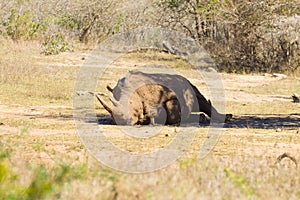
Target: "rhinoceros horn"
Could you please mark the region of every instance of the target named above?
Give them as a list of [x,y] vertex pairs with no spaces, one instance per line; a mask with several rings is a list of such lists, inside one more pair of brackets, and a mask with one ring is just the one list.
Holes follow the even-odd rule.
[[108,106],[106,102],[101,99],[99,94],[95,94],[95,95],[98,100],[108,112],[112,115],[112,109]]

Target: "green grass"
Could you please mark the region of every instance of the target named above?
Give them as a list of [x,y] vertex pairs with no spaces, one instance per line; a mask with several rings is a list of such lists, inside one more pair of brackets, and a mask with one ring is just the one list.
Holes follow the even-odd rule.
[[1,184],[0,189],[0,198],[9,200],[14,199],[22,199],[26,200],[37,199],[43,199],[47,198],[52,197],[52,198],[60,196],[61,190],[66,189],[70,181],[81,179],[83,180],[87,172],[87,165],[80,164],[73,166],[64,163],[58,164],[53,168],[48,168],[44,165],[34,166],[29,169],[25,169],[27,174],[29,172],[29,180],[26,180],[27,184],[18,184],[21,180],[20,173],[24,173],[24,171],[20,172],[12,170],[14,164],[9,161],[10,156],[0,158],[0,180]]

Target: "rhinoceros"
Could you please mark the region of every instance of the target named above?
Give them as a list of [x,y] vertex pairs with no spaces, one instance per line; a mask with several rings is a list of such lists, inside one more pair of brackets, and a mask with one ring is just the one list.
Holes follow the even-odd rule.
[[[112,93],[113,97],[109,99],[112,103],[111,107],[103,100],[99,94],[96,94],[97,99],[110,114],[116,124],[125,125],[143,125],[154,124],[177,125],[181,123],[188,122],[193,112],[205,112],[210,118],[213,112],[220,116],[224,116],[217,112],[217,111],[212,105],[210,101],[206,99],[192,83],[184,77],[179,75],[155,73],[152,74],[139,71],[129,71],[126,76],[120,79],[114,88],[107,86],[107,89]],[[227,120],[232,115],[226,115]]]

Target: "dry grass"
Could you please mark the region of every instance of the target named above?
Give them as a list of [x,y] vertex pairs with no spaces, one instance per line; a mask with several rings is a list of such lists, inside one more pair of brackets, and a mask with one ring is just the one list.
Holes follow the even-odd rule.
[[[14,165],[10,173],[21,174],[19,178],[13,180],[18,187],[25,188],[31,181],[30,174],[34,174],[38,164],[46,167],[50,182],[53,188],[47,195],[50,200],[59,194],[60,199],[81,197],[87,199],[91,199],[104,197],[110,199],[114,197],[121,199],[163,199],[167,196],[171,199],[180,199],[184,198],[193,199],[199,197],[213,199],[258,199],[265,199],[271,197],[275,199],[287,198],[296,199],[300,196],[299,186],[300,182],[299,171],[292,162],[286,160],[277,165],[275,163],[278,156],[283,152],[291,152],[299,160],[299,155],[295,153],[300,150],[300,139],[295,135],[290,139],[290,134],[281,134],[280,138],[275,139],[268,136],[269,132],[253,130],[226,131],[220,138],[216,147],[210,155],[204,159],[196,159],[197,154],[203,140],[203,134],[198,135],[188,154],[166,169],[155,172],[143,174],[128,174],[115,171],[101,165],[89,156],[76,135],[72,134],[41,135],[23,134],[2,136],[2,147],[10,152],[9,160],[4,159],[7,166]],[[63,180],[63,184],[54,181],[57,174],[52,174],[61,166],[68,166],[68,171]],[[131,143],[131,140],[122,140],[123,145]],[[135,145],[130,151],[137,150]],[[7,186],[9,179],[3,182]],[[24,173],[30,175],[23,177]],[[297,149],[293,146],[297,144]],[[28,166],[27,170],[24,166]]]
[[266,91],[271,95],[291,95],[294,93],[300,92],[300,81],[299,76],[297,77],[291,77],[288,79],[283,79],[262,85],[261,87],[250,87],[248,91],[249,93],[256,94],[265,94],[266,92]]
[[[12,43],[3,40],[0,45],[8,48],[0,48],[0,199],[200,199],[300,199],[300,174],[293,161],[285,158],[276,164],[278,156],[287,153],[300,163],[300,127],[296,123],[296,117],[292,128],[281,127],[279,131],[276,125],[268,125],[266,129],[253,127],[237,128],[229,127],[223,130],[215,147],[209,155],[201,160],[197,158],[204,141],[207,137],[208,127],[197,128],[196,136],[186,153],[169,167],[154,172],[139,174],[122,173],[104,166],[88,153],[76,132],[72,116],[72,108],[71,104],[73,87],[79,67],[88,52],[81,48],[73,53],[65,53],[60,55],[46,57],[39,54],[39,45],[34,43]],[[256,81],[257,90],[248,85],[255,84],[245,76],[242,85],[238,75],[224,75],[224,80],[228,97],[227,110],[237,116],[246,114],[275,116],[281,114],[299,113],[299,105],[291,102],[286,99],[272,99],[274,95],[290,95],[288,88],[299,93],[299,83],[294,80],[298,77],[278,81],[273,79],[265,83]],[[165,127],[163,132],[149,139],[134,139],[118,135],[119,127],[108,125],[102,125],[111,142],[121,149],[135,153],[144,153],[161,149],[175,137],[174,127]],[[140,63],[157,59],[157,63],[167,64],[174,61],[168,57],[161,60],[151,54],[147,59],[141,55],[129,55],[130,63],[123,59],[116,61],[114,69],[106,71],[105,84],[97,85],[102,91],[106,83],[115,84],[120,72],[119,68],[127,63],[128,67],[132,66],[133,60]],[[205,89],[205,85],[200,80],[198,86]],[[255,102],[251,100],[252,95],[258,95]],[[235,94],[241,94],[241,99],[235,99]],[[104,110],[100,108],[99,113],[106,114]],[[112,76],[116,79],[112,81],[108,76]],[[262,101],[265,97],[269,101]]]
[[7,48],[0,48],[0,88],[1,92],[0,97],[0,101],[3,102],[25,105],[42,105],[52,103],[60,105],[70,105],[74,83],[78,69],[82,61],[75,59],[74,63],[67,63],[68,60],[64,60],[64,56],[70,57],[75,56],[70,53],[65,53],[65,55],[51,56],[47,57],[40,54],[40,46],[38,43],[30,42],[24,42],[14,43],[1,40],[0,45]]
[[[297,108],[299,108],[299,106],[291,102],[273,101],[267,101],[258,103],[256,102],[234,102],[230,101],[232,102],[227,102],[227,112],[231,113],[235,113],[237,115],[247,114],[254,115],[258,115],[279,114],[286,114],[297,113]],[[280,104],[285,104],[283,106]],[[282,106],[278,106],[279,105],[280,105]]]

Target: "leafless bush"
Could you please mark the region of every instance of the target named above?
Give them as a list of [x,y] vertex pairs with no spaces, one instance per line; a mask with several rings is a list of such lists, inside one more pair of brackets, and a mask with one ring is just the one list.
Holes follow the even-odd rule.
[[29,0],[25,1],[13,0],[3,0],[0,4],[1,9],[0,14],[2,21],[0,25],[0,33],[2,36],[11,38],[14,40],[25,39],[23,40],[50,38],[54,35],[62,34],[67,38],[78,40],[83,42],[92,41],[98,41],[107,36],[114,27],[117,19],[116,8],[119,5],[117,0],[110,1],[108,0],[93,0],[89,1],[79,0],[74,1],[64,0],[55,0],[51,1],[41,0]]
[[295,71],[299,66],[299,38],[298,33],[300,21],[299,16],[300,12],[296,0],[284,1],[277,0],[261,1],[257,0],[253,1],[217,0],[202,1],[194,0],[160,0],[158,4],[164,14],[159,23],[166,26],[185,31],[207,49],[215,60],[221,70],[232,72],[249,72],[258,71],[262,72],[277,71]]
[[[85,42],[99,42],[112,34],[133,29],[142,26],[161,26],[183,31],[196,40],[208,51],[217,64],[219,69],[228,72],[251,72],[255,71],[266,72],[294,71],[299,69],[300,61],[299,29],[300,25],[300,11],[297,0],[282,1],[278,0],[269,0],[265,1],[257,0],[250,1],[244,0],[145,0],[138,1],[102,0],[71,0],[2,0],[0,4],[0,16],[2,20],[0,24],[0,35],[15,40],[29,40],[36,39],[41,40],[45,47],[54,47],[53,52],[60,52],[60,49],[71,49],[66,45],[76,41]],[[54,40],[58,37],[64,40]]]

